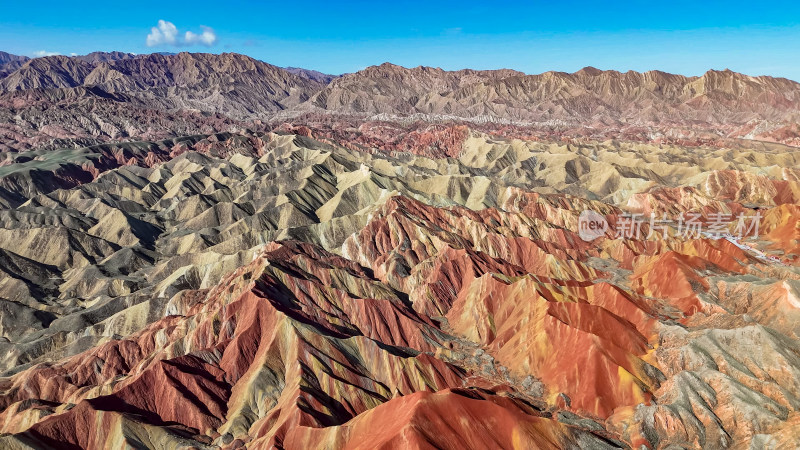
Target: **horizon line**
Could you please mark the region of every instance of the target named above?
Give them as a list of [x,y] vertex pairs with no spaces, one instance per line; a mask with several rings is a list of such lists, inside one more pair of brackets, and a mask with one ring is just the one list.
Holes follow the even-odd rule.
[[34,56],[16,54],[0,50],[2,52],[14,56],[20,56],[32,60],[56,57],[76,58],[98,53],[103,54],[120,53],[144,57],[153,55],[170,56],[182,54],[199,54],[220,55],[229,54],[242,56],[283,69],[296,69],[312,71],[329,76],[337,77],[358,73],[370,68],[389,65],[409,70],[424,68],[440,70],[446,72],[457,72],[469,70],[487,72],[510,71],[517,72],[525,76],[538,76],[551,73],[558,73],[572,75],[588,70],[594,70],[622,74],[634,73],[639,74],[645,74],[653,72],[690,78],[700,78],[709,73],[720,72],[729,72],[753,78],[767,77],[774,79],[781,79],[800,84],[800,80],[795,80],[787,77],[765,74],[755,75],[735,71],[729,68],[721,69],[710,68],[698,75],[688,75],[684,73],[671,72],[659,69],[650,69],[645,71],[609,69],[601,69],[590,64],[572,72],[561,70],[549,70],[537,73],[530,73],[508,67],[504,67],[485,69],[478,69],[470,67],[464,67],[457,69],[444,69],[439,66],[416,65],[410,67],[388,61],[370,65],[353,72],[345,72],[336,74],[310,68],[293,65],[280,66],[244,53],[223,51],[219,52],[196,52],[190,51],[138,53],[118,50],[106,51],[99,50],[83,54],[57,54]]

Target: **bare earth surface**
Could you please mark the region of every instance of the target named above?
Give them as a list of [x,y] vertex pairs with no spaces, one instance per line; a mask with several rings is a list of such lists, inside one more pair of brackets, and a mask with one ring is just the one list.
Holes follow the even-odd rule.
[[[0,52],[0,449],[202,448],[446,448],[795,448],[800,441],[800,151],[797,147],[800,85],[786,80],[715,71],[693,79],[658,72],[618,74],[588,68],[574,74],[460,71],[382,65],[339,77],[271,66],[240,55],[133,55],[118,53],[25,60]],[[689,237],[651,235],[646,224],[637,235],[619,236],[611,228],[591,242],[580,238],[579,217],[590,209],[616,229],[633,213],[673,218],[694,212],[707,227],[719,215],[732,218],[724,230],[733,234],[737,216],[756,217],[758,236],[738,239],[703,233]]]

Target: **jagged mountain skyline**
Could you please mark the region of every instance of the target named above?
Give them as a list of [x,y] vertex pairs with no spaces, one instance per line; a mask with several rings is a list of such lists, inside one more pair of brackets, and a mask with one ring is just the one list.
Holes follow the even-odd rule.
[[324,80],[328,82],[334,78],[359,72],[369,68],[387,65],[410,69],[424,68],[442,70],[448,72],[457,72],[465,70],[473,70],[482,72],[505,71],[517,72],[523,75],[542,75],[546,73],[566,73],[571,74],[583,71],[595,71],[617,73],[640,73],[657,72],[691,78],[700,77],[709,72],[725,72],[730,71],[753,77],[767,77],[799,82],[800,80],[778,75],[771,75],[764,73],[752,73],[738,72],[727,67],[716,68],[706,67],[693,74],[675,73],[656,66],[643,70],[633,70],[602,69],[591,65],[586,65],[571,71],[565,71],[553,69],[546,69],[539,72],[526,72],[512,65],[487,69],[474,69],[466,66],[457,68],[447,69],[434,65],[406,65],[390,60],[380,60],[357,70],[342,72],[324,72],[311,68],[299,67],[291,65],[281,66],[274,64],[270,60],[253,56],[245,52],[198,52],[187,50],[172,52],[156,52],[138,53],[119,51],[98,51],[81,54],[72,53],[66,55],[58,53],[43,55],[28,55],[14,54],[4,51],[0,51],[0,67],[7,63],[13,63],[7,67],[17,68],[23,63],[30,60],[55,56],[62,56],[90,62],[113,61],[121,59],[131,59],[153,55],[172,56],[182,52],[187,53],[207,53],[217,55],[231,53],[244,56],[294,72],[319,81]]
[[[173,137],[184,134],[249,129],[266,131],[277,127],[298,125],[321,129],[330,121],[437,123],[452,121],[493,129],[517,127],[517,135],[698,143],[718,145],[728,139],[764,140],[791,145],[800,144],[800,84],[781,78],[747,76],[729,71],[709,71],[699,77],[687,77],[656,71],[623,73],[585,68],[574,73],[550,72],[532,76],[510,70],[484,71],[471,70],[449,71],[427,67],[406,68],[387,63],[337,77],[296,69],[285,69],[235,53],[220,54],[193,53],[134,55],[122,53],[97,53],[77,57],[52,56],[27,60],[5,56],[7,62],[0,67],[0,105],[4,105],[0,147],[13,151],[60,146],[65,141],[76,145]],[[162,122],[159,127],[141,126],[153,121]],[[45,104],[55,104],[59,108],[41,108]],[[337,127],[336,133],[349,128]]]
[[[677,0],[668,9],[655,2],[616,2],[611,4],[574,0],[567,9],[555,4],[507,2],[489,4],[472,0],[435,2],[408,1],[401,4],[332,3],[314,0],[304,3],[303,20],[315,26],[300,26],[288,20],[277,20],[264,27],[263,18],[285,13],[274,4],[241,0],[219,15],[213,1],[199,0],[189,8],[181,2],[167,4],[146,0],[143,7],[125,6],[123,15],[97,6],[92,0],[80,0],[70,5],[47,0],[44,7],[34,9],[25,3],[11,4],[0,22],[0,42],[5,50],[24,55],[83,54],[96,50],[118,50],[136,53],[189,51],[238,52],[281,66],[303,67],[333,74],[349,73],[387,61],[408,67],[439,66],[452,71],[468,67],[479,69],[513,68],[531,74],[554,70],[572,73],[587,65],[621,71],[658,69],[697,77],[709,69],[800,79],[800,68],[795,61],[800,39],[797,17],[800,7],[792,2],[771,2],[754,9],[752,4],[736,0],[722,8],[715,4]],[[26,17],[25,23],[15,18]]]

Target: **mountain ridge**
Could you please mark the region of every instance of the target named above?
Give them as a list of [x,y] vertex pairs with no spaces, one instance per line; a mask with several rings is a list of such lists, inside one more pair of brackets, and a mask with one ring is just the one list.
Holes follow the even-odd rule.
[[[603,71],[589,66],[572,73],[552,71],[531,75],[510,69],[449,71],[425,66],[406,68],[389,62],[337,77],[303,69],[283,68],[236,53],[189,53],[136,55],[110,52],[73,57],[54,56],[14,61],[20,66],[0,79],[0,106],[12,107],[22,121],[0,116],[0,148],[19,151],[46,143],[55,147],[57,140],[72,136],[104,142],[128,137],[102,129],[110,122],[118,122],[118,116],[161,114],[216,114],[238,123],[237,129],[280,125],[284,122],[305,126],[314,115],[321,124],[334,115],[353,126],[370,121],[410,120],[436,123],[443,121],[511,125],[530,132],[554,136],[655,140],[662,139],[704,142],[715,139],[754,139],[800,146],[800,83],[783,78],[744,75],[728,70],[710,70],[699,76],[688,77],[656,70],[644,72]],[[42,111],[35,105],[43,101],[59,105],[60,111]],[[94,103],[84,92],[118,100]],[[59,118],[67,106],[74,116],[74,121]],[[164,123],[165,133],[171,133],[172,123]],[[204,131],[237,131],[231,127]]]
[[[421,65],[408,67],[387,61],[379,64],[372,65],[358,71],[339,74],[329,74],[316,70],[293,66],[280,67],[285,70],[313,74],[323,77],[329,77],[333,79],[365,71],[373,68],[390,67],[407,70],[434,70],[451,73],[466,72],[513,72],[523,76],[539,76],[547,74],[555,74],[576,75],[582,73],[594,75],[609,74],[625,75],[630,74],[642,75],[653,73],[689,79],[695,79],[700,78],[709,73],[730,73],[751,78],[769,78],[779,80],[784,80],[800,85],[800,81],[794,80],[784,77],[768,75],[751,75],[741,72],[737,72],[728,68],[722,69],[715,69],[711,68],[698,75],[684,75],[657,69],[642,71],[633,70],[621,71],[614,69],[600,69],[593,66],[586,66],[573,72],[551,70],[538,73],[527,73],[513,68],[479,69],[466,68],[456,69],[442,69],[441,67]],[[0,51],[0,65],[13,61],[19,61],[23,62],[35,59],[45,59],[60,56],[90,62],[99,62],[146,57],[151,55],[174,56],[181,53],[198,54],[205,54],[196,52],[155,52],[147,54],[139,54],[117,51],[97,51],[82,55],[55,55],[36,57],[31,57]],[[208,55],[236,55],[248,58],[256,59],[247,55],[234,52],[226,52],[222,53],[204,53]],[[268,62],[255,59],[268,64]]]
[[[121,442],[142,448],[189,446],[202,449],[273,448],[322,448],[436,446],[444,448],[726,448],[731,440],[753,446],[795,437],[800,395],[799,227],[800,150],[775,144],[723,149],[613,142],[588,144],[511,139],[460,129],[465,137],[451,153],[432,156],[362,151],[297,133],[221,133],[180,137],[156,142],[114,143],[86,148],[16,153],[0,165],[0,448],[113,448]],[[639,235],[619,236],[611,229],[590,242],[580,235],[580,216],[593,210],[618,230],[628,213],[727,215],[760,215],[763,238],[737,241],[700,236],[647,237],[646,220]]]
[[461,70],[383,64],[338,77],[271,65],[243,55],[195,53],[137,55],[114,52],[26,59],[0,55],[15,67],[0,86],[0,230],[0,449],[194,448],[204,449],[500,448],[585,449],[650,448],[797,448],[800,434],[800,133],[797,83],[718,70],[690,78],[657,71],[623,73],[587,67],[573,73]]

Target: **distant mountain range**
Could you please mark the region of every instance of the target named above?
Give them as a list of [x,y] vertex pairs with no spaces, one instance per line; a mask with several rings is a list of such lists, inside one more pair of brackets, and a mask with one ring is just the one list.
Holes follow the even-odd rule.
[[[469,70],[449,71],[427,67],[406,68],[387,63],[338,77],[300,68],[281,68],[237,53],[212,54],[192,53],[140,55],[96,52],[79,57],[54,56],[31,59],[0,52],[0,149],[16,151],[39,146],[57,146],[62,138],[84,143],[175,136],[195,128],[195,132],[228,131],[260,124],[290,121],[299,116],[338,116],[360,121],[388,120],[453,121],[521,127],[545,132],[588,137],[656,140],[683,139],[746,138],[800,145],[800,84],[790,80],[765,76],[753,77],[729,71],[710,71],[697,78],[655,71],[621,73],[588,67],[575,73],[549,72],[533,76],[511,70]],[[141,129],[148,116],[160,125]]]
[[699,77],[586,69],[571,74],[407,68],[385,64],[342,76],[275,66],[238,54],[129,54],[117,52],[29,59],[3,53],[0,83],[0,449],[196,448],[201,450],[355,448],[532,449],[800,448],[800,152],[798,136],[799,85],[789,80],[711,71]]

